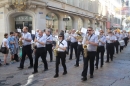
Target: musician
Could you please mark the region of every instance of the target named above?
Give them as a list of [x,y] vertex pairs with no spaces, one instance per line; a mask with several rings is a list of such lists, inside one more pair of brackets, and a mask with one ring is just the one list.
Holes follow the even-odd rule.
[[88,80],[87,79],[88,64],[88,63],[90,59],[90,78],[93,78],[94,68],[94,61],[96,54],[98,43],[98,35],[97,37],[94,33],[93,35],[93,28],[92,27],[88,27],[88,31],[87,29],[88,35],[87,36],[89,37],[85,37],[88,39],[86,39],[86,43],[84,44],[87,44],[87,55],[88,53],[87,57],[84,57],[84,62],[82,74],[83,78],[80,80],[84,81]]
[[100,52],[101,54],[101,62],[100,60],[101,64],[100,62],[100,67],[103,67],[104,57],[105,47],[106,41],[106,37],[102,34],[104,34],[104,31],[102,30],[100,30],[99,39],[98,37],[99,40],[97,41],[99,41],[97,49],[96,60],[96,69],[98,69],[99,57]]
[[48,67],[46,57],[46,36],[44,35],[43,37],[43,31],[41,30],[39,30],[39,35],[35,40],[35,41],[37,48],[35,54],[35,59],[34,68],[34,72],[31,74],[34,74],[38,72],[37,67],[38,69],[38,60],[40,56],[44,64],[44,71],[47,71],[48,69]]
[[61,58],[62,65],[64,70],[63,75],[66,75],[67,74],[67,70],[65,62],[66,54],[66,52],[65,52],[67,48],[67,43],[64,39],[64,35],[63,34],[59,34],[58,38],[59,38],[58,44],[57,44],[56,48],[58,48],[58,54],[56,58],[56,71],[55,69],[56,74],[55,74],[54,78],[57,78],[59,75],[59,68],[60,60]]
[[116,48],[116,52],[118,55],[118,49],[119,51],[118,46],[119,48],[119,43],[118,38],[119,40],[119,33],[118,35],[117,31],[115,31],[115,34],[114,34],[117,40],[114,42],[114,47]]
[[70,34],[69,30],[66,30],[65,37],[66,42],[67,41],[68,48],[67,46],[67,54],[69,54],[70,43],[70,39],[69,38]]
[[77,47],[78,43],[76,37],[77,36],[74,29],[73,29],[71,34],[69,38],[71,42],[70,48],[71,46],[70,52],[70,56],[69,60],[72,60],[73,48],[75,51],[75,55],[77,59]]
[[22,37],[21,39],[23,44],[22,51],[22,58],[20,64],[20,66],[18,67],[20,70],[24,68],[24,63],[26,55],[29,57],[30,62],[30,66],[27,68],[32,68],[33,66],[33,60],[32,56],[31,43],[32,40],[31,35],[28,31],[28,27],[24,26],[23,28],[23,32]]
[[[119,36],[118,41],[120,42],[121,41],[125,41],[123,39],[124,37],[122,32],[119,32]],[[120,44],[120,52],[123,50],[124,46],[125,45]]]
[[80,52],[81,53],[83,54],[83,47],[82,43],[83,37],[81,32],[79,30],[79,33],[77,35],[81,38],[77,38],[78,44],[77,49],[77,53],[76,64],[73,66],[78,67],[79,65]]
[[50,62],[54,61],[53,60],[52,47],[53,47],[52,44],[53,38],[51,34],[51,32],[48,28],[46,31],[46,57],[47,55],[47,50],[49,52],[50,56]]
[[125,48],[127,46],[128,42],[128,34],[125,30],[123,31],[125,38],[124,36]]
[[113,44],[115,41],[116,40],[115,37],[114,37],[112,32],[110,32],[112,31],[108,32],[108,36],[106,37],[107,45],[106,44],[107,48],[106,47],[107,51],[107,58],[106,63],[110,62],[109,61],[109,59],[110,57],[111,61],[113,61],[114,49],[114,44]]

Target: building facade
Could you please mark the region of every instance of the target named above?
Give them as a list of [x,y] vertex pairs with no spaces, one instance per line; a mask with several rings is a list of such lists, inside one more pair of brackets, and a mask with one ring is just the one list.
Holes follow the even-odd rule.
[[[19,28],[22,29],[23,26],[28,26],[30,31],[33,30],[40,29],[42,30],[47,28],[51,28],[55,31],[56,30],[75,29],[79,29],[83,27],[86,28],[90,26],[91,26],[95,29],[97,28],[106,29],[106,23],[107,19],[106,14],[106,8],[101,8],[100,0],[0,0],[0,29],[1,27],[0,35],[0,39],[2,39],[4,33],[8,33],[11,31],[17,31],[15,30]],[[103,11],[99,11],[102,9],[104,9]],[[24,1],[25,2],[20,2],[20,1]],[[105,5],[104,7],[106,7]]]

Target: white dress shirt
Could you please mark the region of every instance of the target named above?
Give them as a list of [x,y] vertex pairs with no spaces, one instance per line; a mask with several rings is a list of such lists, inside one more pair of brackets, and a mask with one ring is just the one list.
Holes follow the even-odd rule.
[[[99,40],[102,41],[102,42],[99,42],[99,46],[104,46],[105,44],[103,44],[103,43],[106,43],[106,37],[104,35],[100,36]],[[104,42],[102,43],[102,42]]]
[[38,36],[37,39],[39,42],[43,42],[44,44],[45,45],[39,44],[41,43],[36,42],[37,48],[45,47],[46,41],[46,36],[41,36],[43,37]]
[[[88,36],[88,41],[93,42],[98,44],[98,36],[94,34],[90,35],[92,36]],[[91,45],[93,44],[88,44],[87,46],[87,50],[90,51],[97,51],[97,46]]]
[[77,39],[74,37],[78,36],[75,34],[71,34],[70,36],[70,40],[72,43],[77,42]]
[[[46,44],[52,44],[53,39],[52,35],[47,36],[46,34]],[[47,42],[50,41],[52,42]]]
[[117,40],[115,36],[109,36],[109,35],[106,37],[107,43],[113,43],[112,40]]
[[[66,47],[67,49],[67,41],[63,40],[62,42],[61,40],[61,44],[59,40],[58,43],[59,47],[63,48]],[[63,50],[59,48],[58,47],[58,51],[64,52],[64,50]]]
[[[32,40],[31,34],[28,32],[27,33],[23,33],[22,36],[24,39],[27,39]],[[22,40],[23,44],[23,46],[30,45],[31,45],[31,42],[26,41],[26,40]]]

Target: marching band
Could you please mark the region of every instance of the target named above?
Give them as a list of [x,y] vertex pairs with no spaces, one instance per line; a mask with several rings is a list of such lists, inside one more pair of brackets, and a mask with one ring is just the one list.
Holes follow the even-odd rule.
[[[32,50],[31,43],[32,39],[31,35],[28,31],[28,27],[24,26],[26,27],[23,27],[23,31],[22,35],[19,39],[19,43],[21,47],[22,45],[22,56],[20,64],[19,69],[23,69],[24,67],[25,56],[29,57],[30,62],[30,66],[27,68],[34,68],[34,70],[32,74],[34,74],[38,72],[38,60],[40,56],[44,65],[44,71],[47,71],[48,69],[48,64],[46,58],[47,54],[47,50],[49,52],[50,56],[50,61],[51,63],[54,59],[53,56],[53,52],[56,59],[55,68],[55,73],[54,78],[57,78],[59,75],[59,64],[62,63],[63,68],[64,70],[63,75],[67,75],[66,56],[69,54],[71,54],[69,56],[69,60],[72,60],[73,48],[75,52],[75,56],[73,56],[74,57],[76,58],[75,62],[76,62],[74,66],[77,67],[79,67],[80,55],[82,55],[83,59],[83,65],[82,76],[81,80],[84,81],[88,80],[87,79],[87,75],[88,69],[89,66],[90,72],[90,78],[93,78],[94,76],[94,65],[96,69],[98,69],[100,64],[100,67],[103,67],[104,63],[104,54],[106,50],[106,63],[110,63],[109,62],[114,60],[114,58],[113,58],[115,53],[117,54],[123,50],[123,48],[127,46],[130,36],[126,31],[119,31],[117,30],[113,31],[109,31],[106,35],[102,29],[101,31],[100,29],[99,34],[95,34],[94,30],[92,27],[88,27],[86,32],[84,33],[83,33],[79,30],[76,31],[75,29],[71,30],[72,31],[67,30],[65,34],[63,31],[57,36],[56,44],[54,47],[53,42],[53,36],[50,30],[48,29],[41,31],[43,30],[37,30],[35,37],[34,44],[35,42],[35,57],[34,62],[33,64]],[[16,37],[15,42],[18,42],[17,34]],[[101,61],[99,61],[99,58],[101,58]],[[90,60],[90,65],[88,65],[88,64]],[[69,53],[69,49],[70,49],[70,53]],[[120,50],[119,48],[120,45]],[[16,54],[18,53],[13,53]]]

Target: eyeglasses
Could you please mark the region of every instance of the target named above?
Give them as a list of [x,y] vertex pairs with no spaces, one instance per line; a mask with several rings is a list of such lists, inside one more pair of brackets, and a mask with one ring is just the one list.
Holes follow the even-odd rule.
[[89,31],[93,31],[91,30],[86,30]]

